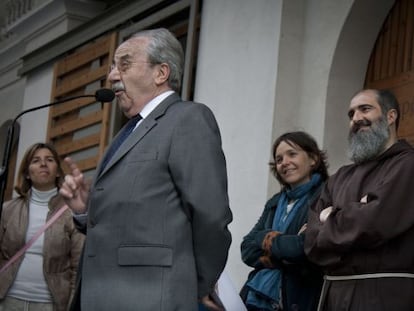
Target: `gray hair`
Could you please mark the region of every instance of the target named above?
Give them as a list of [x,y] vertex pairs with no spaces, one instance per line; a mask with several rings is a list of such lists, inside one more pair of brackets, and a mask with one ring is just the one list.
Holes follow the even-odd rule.
[[170,74],[168,79],[169,85],[174,91],[179,92],[181,87],[181,82],[183,73],[184,59],[184,53],[181,44],[173,34],[168,30],[164,28],[157,28],[159,29],[144,30],[132,35],[131,38],[145,37],[151,39],[146,49],[148,55],[148,59],[151,63],[156,64],[167,63],[170,69]]

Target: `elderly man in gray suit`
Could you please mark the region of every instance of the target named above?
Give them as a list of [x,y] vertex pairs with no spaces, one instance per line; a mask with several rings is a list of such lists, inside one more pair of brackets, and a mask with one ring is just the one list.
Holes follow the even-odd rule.
[[130,310],[155,311],[196,311],[200,302],[210,310],[220,310],[211,297],[216,283],[226,263],[231,236],[227,226],[233,218],[228,204],[226,167],[218,126],[210,109],[202,104],[182,101],[177,93],[180,88],[183,66],[183,50],[177,39],[166,29],[140,31],[117,48],[108,78],[116,95],[119,107],[130,120],[114,139],[99,165],[91,187],[87,187],[82,174],[74,162],[67,158],[70,170],[60,191],[73,212],[78,228],[86,233],[86,238],[72,310],[93,311],[126,311]]

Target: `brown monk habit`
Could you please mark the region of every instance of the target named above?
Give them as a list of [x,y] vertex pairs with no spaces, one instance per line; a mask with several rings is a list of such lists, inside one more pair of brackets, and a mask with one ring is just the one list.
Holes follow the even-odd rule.
[[[356,275],[376,273],[414,273],[414,189],[413,185],[414,173],[414,149],[404,141],[399,141],[392,146],[377,158],[359,165],[350,165],[342,167],[337,173],[330,178],[317,203],[310,209],[305,244],[305,250],[311,261],[323,267],[325,274],[331,276],[347,276],[352,280],[333,280],[325,282],[325,293],[321,310],[372,310],[381,311],[396,310],[403,311],[414,310],[414,280],[410,275],[381,277],[363,276],[361,280],[351,279]],[[333,206],[333,211],[324,224],[319,221],[319,212],[329,206]]]

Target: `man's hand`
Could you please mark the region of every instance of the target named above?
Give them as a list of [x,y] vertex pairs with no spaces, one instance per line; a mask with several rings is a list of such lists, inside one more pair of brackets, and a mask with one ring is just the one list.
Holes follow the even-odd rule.
[[320,218],[319,216],[321,222],[324,223],[327,219],[331,213],[333,208],[334,207],[330,206],[326,208],[321,211],[320,216]]
[[368,195],[365,195],[365,196],[361,198],[360,203],[365,204],[367,204],[368,200]]
[[224,308],[215,303],[211,297],[209,296],[211,295],[207,295],[201,298],[201,302],[208,310],[213,311],[224,311]]
[[300,229],[298,233],[298,235],[300,235],[304,233],[306,231],[307,227],[307,223],[305,223]]
[[64,160],[69,166],[71,174],[66,175],[63,183],[59,191],[66,203],[71,209],[75,214],[81,214],[86,212],[86,203],[88,198],[89,192],[89,186],[85,182],[83,175],[75,163],[68,157]]

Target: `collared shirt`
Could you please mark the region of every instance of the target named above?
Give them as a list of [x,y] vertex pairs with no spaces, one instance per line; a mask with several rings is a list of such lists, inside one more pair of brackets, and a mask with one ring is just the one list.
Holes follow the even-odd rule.
[[170,95],[174,93],[174,91],[173,90],[169,90],[163,93],[154,98],[144,106],[140,113],[140,114],[142,118],[136,125],[134,129],[135,130],[143,120],[166,98]]

